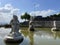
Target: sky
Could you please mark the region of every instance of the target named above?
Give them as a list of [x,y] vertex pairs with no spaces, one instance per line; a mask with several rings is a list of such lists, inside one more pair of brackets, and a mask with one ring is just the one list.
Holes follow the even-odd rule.
[[20,22],[24,21],[25,20],[21,20],[20,16],[24,14],[26,12],[28,12],[30,15],[35,16],[39,16],[37,15],[45,17],[50,15],[55,14],[60,12],[60,0],[0,0],[0,24],[2,24],[9,23],[12,18],[13,14],[17,15]]

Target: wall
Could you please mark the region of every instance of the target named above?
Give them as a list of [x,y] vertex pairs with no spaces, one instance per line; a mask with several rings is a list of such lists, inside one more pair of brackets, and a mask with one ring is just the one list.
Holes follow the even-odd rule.
[[[43,27],[46,28],[44,27],[48,28],[52,28],[53,26],[53,21],[34,21],[33,24],[35,27]],[[56,21],[56,27],[60,28],[60,21]]]

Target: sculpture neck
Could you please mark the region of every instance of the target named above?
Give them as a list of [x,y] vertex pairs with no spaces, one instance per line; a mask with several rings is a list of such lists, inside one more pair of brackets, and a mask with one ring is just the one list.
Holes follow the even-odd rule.
[[54,26],[53,24],[53,26],[56,27],[56,21],[53,21]]

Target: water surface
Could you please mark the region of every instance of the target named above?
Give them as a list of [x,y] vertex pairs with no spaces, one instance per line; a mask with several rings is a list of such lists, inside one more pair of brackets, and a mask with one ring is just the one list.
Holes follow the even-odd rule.
[[9,34],[9,32],[12,30],[9,28],[0,28],[0,45],[60,45],[60,32],[54,32],[47,30],[42,30],[31,32],[30,31],[23,29],[25,30],[21,30],[21,32],[24,37],[24,39],[22,43],[20,44],[16,43],[18,44],[8,44],[4,43],[4,37]]

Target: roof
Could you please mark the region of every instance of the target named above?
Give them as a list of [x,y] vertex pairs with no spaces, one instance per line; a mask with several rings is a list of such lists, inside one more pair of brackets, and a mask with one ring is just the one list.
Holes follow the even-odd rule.
[[51,17],[46,17],[36,16],[33,21],[48,21],[59,20],[60,22],[60,17],[53,17],[55,18]]

